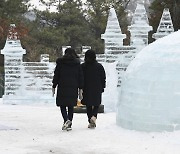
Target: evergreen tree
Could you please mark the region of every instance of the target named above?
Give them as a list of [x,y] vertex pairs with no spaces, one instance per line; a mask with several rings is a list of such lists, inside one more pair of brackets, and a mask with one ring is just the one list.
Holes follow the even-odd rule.
[[76,49],[80,51],[80,47],[83,45],[87,45],[86,43],[88,42],[86,36],[88,32],[88,24],[85,19],[83,10],[82,9],[82,2],[80,1],[67,0],[62,3],[59,3],[58,8],[58,12],[51,13],[47,10],[42,12],[38,12],[37,21],[39,22],[40,26],[41,29],[39,34],[37,37],[45,46],[50,47],[56,50],[57,55],[59,55],[61,51],[61,47],[67,45],[69,45]]
[[123,32],[126,33],[127,31],[127,20],[124,5],[125,4],[124,1],[118,0],[108,0],[110,1],[104,0],[99,1],[97,0],[87,0],[86,6],[87,6],[86,12],[87,10],[87,19],[89,23],[90,29],[94,35],[94,42],[93,42],[97,51],[98,52],[103,53],[104,51],[104,47],[103,49],[104,44],[102,40],[101,39],[101,34],[103,34],[106,28],[108,13],[109,15],[109,9],[112,7],[114,7],[116,11],[120,24],[121,27]]
[[[69,45],[79,50],[81,46],[86,45],[90,46],[94,49],[99,53],[104,53],[104,44],[102,39],[101,41],[101,34],[103,34],[105,30],[107,21],[107,17],[109,12],[110,7],[114,7],[116,9],[119,19],[121,24],[122,23],[121,27],[124,32],[126,32],[127,25],[127,21],[125,12],[124,7],[124,1],[111,0],[109,1],[104,0],[100,1],[96,0],[88,0],[85,4],[85,10],[81,0],[65,0],[61,1],[59,0],[58,11],[57,13],[50,13],[49,11],[39,12],[38,17],[39,22],[41,26],[41,31],[37,38],[41,40],[44,45],[49,44],[48,46],[53,45],[50,47],[56,48],[58,54],[63,45]],[[52,0],[48,3],[42,2],[48,6],[51,3],[57,3],[57,0]],[[56,35],[53,37],[46,37],[47,33],[49,34]],[[56,42],[55,36],[59,38]],[[54,38],[54,41],[50,40]],[[53,46],[54,43],[54,47]]]
[[[6,39],[8,33],[9,25],[12,23],[16,24],[16,29],[18,32],[20,37],[21,37],[27,34],[27,29],[25,25],[22,22],[24,18],[24,13],[27,12],[28,8],[27,4],[28,0],[1,0],[0,3],[0,49],[2,49],[4,47]],[[3,65],[3,57],[4,56],[0,55],[0,66],[2,67]],[[2,70],[4,69],[0,69]]]
[[0,47],[2,48],[6,37],[7,35],[8,29],[10,24],[12,23],[16,24],[17,30],[19,31],[20,35],[23,35],[25,28],[22,23],[21,21],[24,19],[24,13],[26,13],[28,9],[27,5],[25,4],[29,1],[28,0],[24,1],[25,0],[1,0],[0,3],[0,36],[1,36],[0,41]]

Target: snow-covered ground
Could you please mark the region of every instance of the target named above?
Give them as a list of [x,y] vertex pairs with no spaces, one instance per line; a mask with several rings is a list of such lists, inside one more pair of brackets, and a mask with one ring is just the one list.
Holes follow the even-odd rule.
[[111,112],[107,113],[99,114],[97,122],[97,128],[93,130],[87,129],[87,124],[88,126],[86,114],[75,114],[73,124],[73,130],[69,132],[64,131],[60,130],[63,122],[59,110],[54,104],[48,105],[6,105],[2,104],[2,100],[0,98],[0,110],[1,108],[0,117],[0,153],[3,154],[73,154],[180,154],[180,131],[173,132],[151,133],[133,131],[124,129],[116,125],[116,116],[115,112]]

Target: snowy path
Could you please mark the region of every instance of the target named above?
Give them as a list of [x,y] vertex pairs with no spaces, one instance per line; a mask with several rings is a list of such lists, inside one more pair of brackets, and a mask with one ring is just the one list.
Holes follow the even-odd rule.
[[115,124],[116,117],[115,113],[111,113],[99,114],[97,122],[97,128],[94,130],[89,130],[87,127],[87,119],[85,114],[75,114],[73,124],[73,130],[69,132],[65,132],[61,131],[62,119],[58,108],[52,105],[50,106],[33,106],[11,105],[2,105],[1,103],[0,108],[1,109],[0,116],[0,128],[1,125],[18,129],[20,130],[0,130],[0,153],[3,154],[180,154],[180,131],[173,132],[153,133],[148,133],[132,131],[123,129]]

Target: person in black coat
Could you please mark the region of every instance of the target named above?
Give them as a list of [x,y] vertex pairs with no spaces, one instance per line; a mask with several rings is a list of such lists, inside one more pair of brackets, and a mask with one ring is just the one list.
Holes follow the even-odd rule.
[[85,54],[85,62],[82,64],[81,64],[83,71],[84,76],[84,80],[83,95],[82,104],[86,105],[87,111],[88,121],[89,123],[88,128],[95,128],[96,126],[96,121],[99,107],[101,103],[102,94],[104,91],[105,86],[106,88],[106,76],[104,68],[101,64],[96,61],[96,55],[94,51],[92,50],[88,50]]
[[57,88],[56,105],[60,108],[64,122],[62,129],[63,130],[71,130],[71,128],[73,117],[73,109],[77,104],[78,93],[78,89],[82,89],[83,87],[83,82],[84,82],[82,69],[80,63],[80,61],[74,49],[70,48],[68,48],[65,50],[65,54],[62,58],[58,58],[56,62],[56,65],[54,73],[52,90],[54,95],[56,86]]

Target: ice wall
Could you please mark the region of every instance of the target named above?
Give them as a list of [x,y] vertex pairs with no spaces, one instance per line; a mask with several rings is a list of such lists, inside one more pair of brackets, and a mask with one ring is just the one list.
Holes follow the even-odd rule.
[[179,104],[180,96],[180,30],[156,41],[143,49],[135,58],[130,64],[127,69],[123,77],[121,91],[119,94],[117,117],[117,124],[125,128],[130,129],[142,131],[172,131],[180,129],[180,102]]

